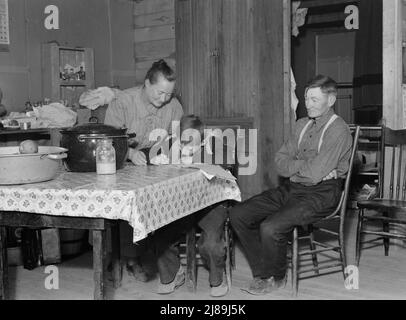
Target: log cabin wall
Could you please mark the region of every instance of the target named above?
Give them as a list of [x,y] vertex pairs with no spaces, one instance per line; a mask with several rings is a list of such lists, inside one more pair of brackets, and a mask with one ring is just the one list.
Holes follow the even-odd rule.
[[[110,86],[117,85],[123,88],[132,87],[135,82],[133,41],[134,36],[132,8],[133,2],[125,0],[12,0],[8,2],[9,8],[10,42],[9,51],[0,53],[0,86],[4,94],[3,102],[9,111],[24,111],[24,104],[27,100],[36,101],[42,100],[41,61],[41,43],[56,41],[61,45],[74,47],[78,46],[94,48],[95,61],[95,86]],[[44,20],[47,16],[44,12],[45,7],[51,4],[59,7],[59,30],[47,30],[44,26]]]
[[142,84],[146,73],[154,61],[163,58],[174,67],[175,63],[175,38],[174,15],[174,0],[142,0],[133,2],[134,39],[134,52],[135,64],[136,84]]
[[253,119],[253,128],[258,129],[257,155],[258,166],[255,174],[250,176],[239,176],[244,199],[263,190],[278,185],[278,178],[274,163],[274,155],[291,130],[290,91],[290,70],[290,1],[242,0],[175,0],[176,48],[176,57],[178,77],[178,91],[186,113],[195,113],[204,118],[221,118],[225,119],[248,118]]
[[205,119],[223,119],[233,124],[240,122],[244,128],[249,123],[252,128],[258,129],[257,136],[257,156],[257,172],[253,175],[239,177],[243,198],[247,198],[267,188],[278,185],[278,180],[273,159],[275,153],[289,133],[291,126],[289,67],[290,63],[290,1],[248,0],[142,0],[134,2],[134,50],[136,70],[136,82],[142,83],[147,70],[153,62],[162,57],[174,65],[176,59],[177,80],[177,92],[186,113],[198,115]]

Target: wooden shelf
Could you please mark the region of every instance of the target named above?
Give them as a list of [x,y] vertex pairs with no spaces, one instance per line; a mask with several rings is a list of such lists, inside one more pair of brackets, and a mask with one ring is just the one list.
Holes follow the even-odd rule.
[[[356,177],[359,179],[354,179],[355,184],[352,186],[354,189],[354,195],[362,188],[365,183],[371,185],[375,185],[379,190],[381,182],[380,174],[380,169],[382,164],[380,163],[381,159],[382,135],[383,126],[361,126],[361,134],[360,139],[358,144],[358,148],[357,152],[362,154],[364,152],[365,154],[376,153],[376,159],[372,158],[369,158],[369,162],[360,165],[354,173],[354,177]],[[349,206],[351,208],[356,208],[356,199],[350,199]]]
[[[61,47],[54,43],[42,44],[42,59],[41,63],[42,71],[42,97],[51,99],[52,102],[55,101],[65,100],[68,106],[78,105],[80,96],[86,89],[93,89],[95,85],[94,78],[94,56],[92,48]],[[62,80],[62,74],[67,74],[67,76],[75,75],[75,80]],[[80,77],[84,80],[78,80]]]
[[85,86],[87,85],[85,81],[81,80],[60,80],[60,86]]
[[379,176],[379,173],[377,172],[370,171],[372,172],[364,171],[360,171],[362,172],[358,172],[357,175],[368,176]]

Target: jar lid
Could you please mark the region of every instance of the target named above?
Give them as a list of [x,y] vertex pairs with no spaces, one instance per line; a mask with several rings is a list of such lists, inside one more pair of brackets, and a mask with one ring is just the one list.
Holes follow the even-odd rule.
[[77,125],[68,129],[60,131],[62,132],[60,133],[85,134],[99,134],[118,135],[122,135],[126,134],[127,128],[118,128],[113,126],[97,123],[84,123],[86,124]]

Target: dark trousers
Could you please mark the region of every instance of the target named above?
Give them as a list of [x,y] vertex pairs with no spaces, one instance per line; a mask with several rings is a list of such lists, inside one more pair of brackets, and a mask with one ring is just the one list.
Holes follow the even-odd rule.
[[342,179],[331,179],[314,186],[309,186],[288,182],[275,189],[268,190],[237,205],[230,210],[230,222],[243,247],[254,277],[267,278],[273,276],[277,279],[283,278],[286,272],[287,264],[287,242],[295,226],[304,226],[315,222],[332,213],[340,199],[342,188]]
[[209,281],[211,286],[217,286],[221,284],[222,280],[223,272],[225,268],[225,253],[224,230],[224,224],[229,210],[221,204],[210,207],[174,222],[156,231],[151,242],[154,244],[157,261],[157,265],[161,283],[165,284],[173,281],[180,266],[179,253],[179,243],[185,233],[197,223],[202,230],[198,245],[199,252],[209,270]]

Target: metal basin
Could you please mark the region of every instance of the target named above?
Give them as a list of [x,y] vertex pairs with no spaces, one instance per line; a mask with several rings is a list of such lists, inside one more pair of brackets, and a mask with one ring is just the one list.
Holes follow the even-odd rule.
[[67,157],[66,153],[68,150],[64,148],[49,146],[40,146],[38,152],[33,154],[20,154],[18,145],[14,147],[0,147],[0,185],[9,185],[33,183],[45,181],[55,178],[61,160]]

